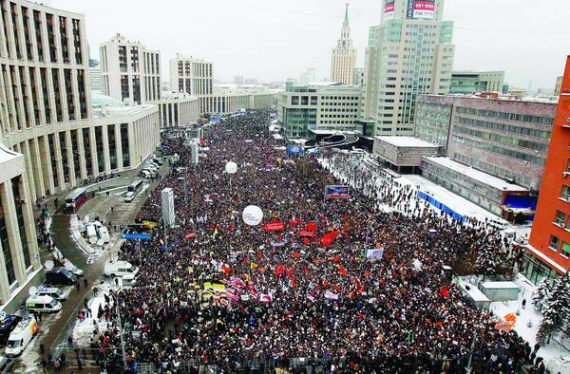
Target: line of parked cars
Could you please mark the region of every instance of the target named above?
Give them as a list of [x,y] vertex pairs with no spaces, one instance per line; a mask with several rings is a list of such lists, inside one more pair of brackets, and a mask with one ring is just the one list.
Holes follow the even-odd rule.
[[58,285],[73,285],[77,283],[79,277],[83,275],[83,271],[75,266],[70,262],[63,261],[58,265],[64,265],[52,268],[46,271],[44,283],[36,288],[25,301],[25,306],[19,310],[14,314],[7,315],[3,313],[0,316],[0,345],[5,346],[4,352],[6,356],[0,356],[0,373],[9,372],[12,365],[12,358],[21,355],[29,343],[37,334],[39,330],[38,322],[35,317],[37,313],[56,313],[62,310],[62,302],[67,299],[68,294],[58,287]]
[[158,175],[158,171],[163,164],[163,160],[157,157],[153,157],[141,170],[141,176],[146,177],[144,178],[157,177]]

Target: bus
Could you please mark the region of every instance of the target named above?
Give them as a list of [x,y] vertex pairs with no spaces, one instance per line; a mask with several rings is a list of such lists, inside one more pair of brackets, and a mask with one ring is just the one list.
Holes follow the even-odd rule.
[[68,210],[73,210],[77,208],[83,204],[87,198],[87,189],[85,188],[78,188],[74,190],[66,197],[65,202],[65,209]]
[[127,193],[125,197],[125,202],[131,202],[139,191],[140,191],[143,185],[143,180],[137,180],[130,184],[127,189]]

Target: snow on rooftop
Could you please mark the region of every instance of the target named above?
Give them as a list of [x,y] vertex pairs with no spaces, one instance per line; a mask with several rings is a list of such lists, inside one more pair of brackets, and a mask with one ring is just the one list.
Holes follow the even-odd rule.
[[525,188],[508,182],[504,180],[460,163],[454,161],[446,157],[428,157],[428,160],[457,172],[470,178],[500,190],[511,191],[529,191]]
[[400,147],[425,147],[434,148],[438,146],[428,142],[415,137],[405,136],[376,136],[375,138],[381,141]]
[[498,282],[499,281],[494,282],[488,281],[490,282],[482,282],[481,286],[487,289],[510,289],[514,288],[518,289],[519,287],[516,283],[508,281]]
[[4,145],[0,144],[0,163],[10,161],[18,157],[20,154],[17,153],[12,151],[6,147]]

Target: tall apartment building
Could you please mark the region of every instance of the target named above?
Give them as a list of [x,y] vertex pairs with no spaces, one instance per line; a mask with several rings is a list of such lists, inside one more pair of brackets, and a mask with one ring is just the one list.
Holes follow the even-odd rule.
[[39,262],[33,205],[38,198],[70,189],[92,178],[137,167],[143,159],[148,157],[159,143],[158,110],[153,106],[141,106],[116,116],[107,109],[106,115],[99,118],[93,114],[90,92],[89,70],[84,16],[23,0],[0,1],[1,21],[0,30],[0,63],[2,67],[0,77],[0,178],[0,309],[11,312],[18,308],[30,285],[37,285],[42,277],[41,266]]
[[506,99],[493,99],[465,96],[418,95],[416,118],[416,136],[423,140],[440,145],[449,158],[501,178],[512,181],[531,190],[539,190],[549,144],[556,103]]
[[559,275],[566,273],[570,268],[570,149],[568,145],[570,141],[570,56],[568,56],[561,85],[559,99],[553,126],[551,139],[545,164],[541,191],[528,244],[523,259],[521,270],[532,282],[537,282],[544,278],[555,278]]
[[383,0],[381,24],[370,28],[365,64],[364,85],[365,93],[361,107],[360,121],[374,127],[376,136],[413,135],[414,131],[413,125],[416,99],[419,94],[443,94],[449,91],[454,54],[454,46],[452,42],[453,22],[442,21],[444,0]]
[[102,80],[101,69],[99,63],[99,61],[91,59],[89,61],[89,74],[91,85],[91,90],[94,91],[102,92]]
[[160,70],[160,51],[149,50],[139,42],[128,41],[123,35],[117,33],[114,37],[100,45],[100,57],[103,93],[119,100],[126,102],[131,105],[135,105],[155,102],[159,100],[161,91]]
[[353,77],[354,79],[354,70],[356,63],[357,52],[352,44],[352,40],[350,36],[350,30],[348,12],[348,4],[346,4],[345,17],[341,31],[341,35],[337,42],[337,46],[333,49],[331,61],[331,81],[350,85],[354,84]]
[[453,71],[451,78],[450,92],[455,93],[466,93],[481,92],[485,91],[490,92],[502,92],[504,83],[504,71],[487,71],[483,72],[463,71]]
[[170,74],[171,90],[177,92],[186,93],[193,96],[211,95],[213,92],[213,70],[212,63],[191,56],[187,57],[177,54],[175,58],[170,61]]

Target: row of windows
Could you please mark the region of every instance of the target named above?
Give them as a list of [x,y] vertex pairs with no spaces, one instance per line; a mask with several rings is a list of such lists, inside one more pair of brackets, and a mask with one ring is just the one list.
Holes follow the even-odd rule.
[[498,145],[494,145],[482,142],[453,135],[453,141],[459,144],[464,144],[468,146],[495,153],[525,161],[530,162],[537,165],[543,166],[545,161],[544,157],[536,156],[531,154],[505,148]]
[[500,143],[503,145],[509,145],[517,147],[530,149],[546,153],[548,149],[548,145],[518,138],[510,136],[505,136],[493,133],[476,130],[469,128],[461,126],[454,126],[453,132],[476,137],[479,138]]
[[570,243],[562,242],[561,242],[559,238],[553,235],[552,235],[550,239],[549,246],[550,249],[554,251],[559,251],[560,249],[560,254],[565,257],[569,258],[570,256]]
[[344,102],[338,103],[326,102],[322,102],[321,105],[325,106],[329,105],[340,106],[358,106],[359,103],[357,102]]
[[491,130],[496,131],[500,131],[514,134],[518,134],[537,138],[548,139],[550,138],[551,132],[547,130],[542,130],[530,128],[514,125],[509,125],[501,123],[473,119],[460,116],[456,116],[456,121],[459,123],[480,127]]
[[532,115],[526,115],[518,113],[511,113],[507,112],[473,108],[459,107],[455,108],[457,113],[480,116],[487,117],[498,118],[508,120],[540,124],[548,125],[552,126],[553,122],[553,117],[548,117]]

